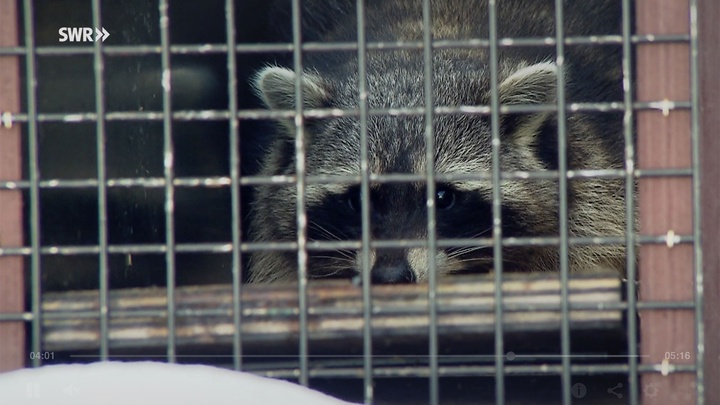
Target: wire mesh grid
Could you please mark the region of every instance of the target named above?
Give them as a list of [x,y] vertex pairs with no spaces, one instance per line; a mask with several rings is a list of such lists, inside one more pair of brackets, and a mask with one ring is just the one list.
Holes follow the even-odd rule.
[[[90,315],[99,318],[99,359],[110,359],[110,317],[109,254],[162,254],[165,258],[167,306],[162,314],[167,320],[166,361],[177,362],[176,253],[230,253],[232,257],[233,368],[243,370],[242,301],[243,279],[241,270],[244,253],[266,250],[297,251],[299,344],[298,367],[282,377],[296,378],[305,386],[313,376],[342,376],[342,371],[311,368],[309,347],[308,254],[316,250],[359,249],[362,258],[363,392],[365,404],[374,402],[373,383],[383,372],[373,352],[371,269],[370,251],[377,248],[424,247],[432,251],[449,246],[492,246],[494,261],[494,302],[503,302],[503,248],[515,246],[559,246],[561,364],[508,366],[503,319],[507,307],[494,305],[494,364],[483,366],[440,366],[439,359],[436,261],[428,259],[428,365],[397,371],[398,376],[409,370],[429,379],[429,403],[440,404],[440,376],[494,376],[496,403],[506,403],[506,376],[537,373],[557,375],[561,378],[562,404],[571,404],[574,374],[621,373],[629,376],[628,403],[640,403],[639,373],[657,373],[659,365],[639,364],[637,311],[643,309],[694,309],[697,328],[702,329],[701,290],[692,301],[638,301],[636,283],[626,282],[625,301],[614,307],[626,312],[627,364],[571,364],[570,310],[583,307],[569,302],[569,247],[576,245],[626,244],[627,280],[636,280],[636,244],[693,244],[695,257],[695,280],[702,280],[699,238],[698,125],[697,29],[692,18],[690,35],[632,35],[631,0],[622,0],[622,36],[566,37],[563,31],[563,3],[558,1],[555,8],[556,34],[554,38],[499,38],[497,27],[497,2],[489,2],[489,39],[433,40],[430,28],[432,18],[430,0],[423,0],[423,39],[416,42],[366,42],[366,11],[361,1],[357,6],[357,43],[304,42],[302,37],[301,0],[292,0],[292,44],[253,43],[241,44],[237,41],[235,1],[225,1],[226,44],[175,45],[171,42],[168,0],[159,0],[160,45],[103,45],[63,47],[36,45],[33,0],[22,1],[24,46],[0,48],[0,56],[19,56],[24,59],[26,112],[11,115],[10,122],[24,124],[27,140],[28,180],[0,181],[0,190],[27,190],[29,246],[0,248],[0,256],[23,256],[29,259],[30,312],[0,315],[0,321],[24,320],[30,322],[30,352],[42,352],[41,260],[46,255],[95,255],[99,261],[99,312]],[[362,236],[359,241],[313,241],[308,239],[305,187],[309,184],[359,184],[362,196],[369,196],[371,184],[400,184],[406,182],[426,183],[427,240],[374,240],[371,234],[371,209],[369,197],[361,200]],[[498,85],[498,50],[516,46],[554,46],[557,66],[557,105],[525,106],[501,106]],[[691,101],[634,102],[632,67],[634,45],[651,43],[689,43],[692,55]],[[492,139],[492,173],[439,174],[434,171],[434,118],[457,113],[490,116]],[[633,116],[640,110],[674,111],[690,109],[692,116],[693,167],[673,169],[636,169]],[[500,167],[500,114],[539,112],[558,114],[558,170],[503,172]],[[624,100],[610,103],[565,103],[564,57],[566,45],[621,45]],[[623,112],[626,170],[568,170],[566,114],[579,112]],[[693,177],[693,234],[635,236],[635,182],[640,178]],[[626,237],[574,237],[568,234],[568,181],[595,178],[624,180],[626,200]],[[368,50],[421,50],[423,54],[424,108],[374,109],[368,107],[366,75]],[[371,116],[423,116],[427,163],[425,174],[372,174],[368,166],[368,120]],[[433,98],[433,54],[437,49],[482,48],[490,52],[491,105],[451,107],[435,106]],[[559,235],[555,237],[503,237],[501,180],[556,179],[559,189]],[[436,237],[435,183],[461,180],[492,180],[492,236],[484,238],[446,239]],[[41,244],[40,194],[42,189],[74,189],[97,189],[98,243],[87,247]],[[37,57],[89,55],[93,59],[95,111],[72,113],[47,113],[39,111],[37,92]],[[38,128],[39,123],[94,123],[96,135],[97,177],[81,179],[40,179]],[[285,184],[297,187],[297,240],[293,242],[254,242],[243,240],[241,233],[241,185]],[[107,172],[106,123],[133,120],[159,121],[163,129],[163,172],[161,177],[109,178]],[[238,56],[264,52],[291,52],[295,97],[295,111],[243,109],[238,106]],[[303,104],[303,55],[307,52],[346,51],[357,52],[359,104],[356,109],[307,109]],[[160,55],[162,73],[162,112],[107,111],[105,58],[115,55]],[[165,243],[112,245],[108,237],[108,188],[149,187],[163,191]],[[359,120],[362,169],[358,175],[311,175],[306,172],[305,120],[309,119],[351,117]],[[294,118],[296,167],[293,175],[271,176],[240,176],[240,121],[252,120]],[[228,109],[195,111],[172,109],[172,55],[217,54],[227,56]],[[232,240],[219,243],[178,243],[175,239],[175,191],[180,188],[205,188],[210,187],[230,188]],[[229,176],[181,177],[176,175],[172,125],[178,121],[229,121]],[[694,373],[697,385],[697,403],[702,403],[702,332],[698,330],[696,364],[676,365],[673,372]],[[102,26],[100,0],[92,0],[92,26]],[[691,0],[690,15],[696,16],[697,5]],[[40,367],[42,360],[35,356],[31,365]]]

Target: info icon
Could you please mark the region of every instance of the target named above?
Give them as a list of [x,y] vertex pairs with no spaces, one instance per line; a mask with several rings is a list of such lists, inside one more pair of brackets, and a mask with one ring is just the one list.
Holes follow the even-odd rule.
[[571,388],[571,393],[575,398],[580,399],[586,396],[587,394],[587,389],[585,385],[581,383],[575,383]]

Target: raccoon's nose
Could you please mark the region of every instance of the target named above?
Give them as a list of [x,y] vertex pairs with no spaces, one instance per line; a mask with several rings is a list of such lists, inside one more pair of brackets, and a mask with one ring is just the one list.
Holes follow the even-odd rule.
[[403,259],[399,260],[387,261],[381,260],[376,262],[371,271],[371,275],[372,283],[377,284],[389,284],[412,283],[416,281],[415,275],[407,261]]

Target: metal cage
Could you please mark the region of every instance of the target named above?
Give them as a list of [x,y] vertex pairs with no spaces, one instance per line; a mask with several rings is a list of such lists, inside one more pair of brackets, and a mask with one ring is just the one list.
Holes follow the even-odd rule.
[[[720,86],[714,71],[719,64],[717,22],[720,8],[715,1],[623,0],[622,36],[566,37],[558,22],[555,38],[499,38],[495,23],[497,2],[489,2],[490,38],[461,41],[434,41],[430,32],[430,0],[423,0],[424,39],[417,42],[366,42],[364,4],[357,1],[357,43],[305,42],[301,35],[301,0],[275,1],[265,5],[229,0],[208,5],[133,1],[122,7],[98,0],[50,2],[0,0],[0,371],[60,362],[83,362],[121,358],[157,358],[169,362],[201,362],[288,379],[364,403],[509,403],[545,403],[720,404],[720,322],[713,315],[720,302],[719,197],[713,182],[720,175],[718,129]],[[428,284],[393,287],[370,285],[370,247],[425,246],[432,250],[450,242],[436,237],[434,205],[428,203],[427,241],[375,241],[371,239],[369,203],[362,203],[362,240],[329,244],[359,249],[366,261],[360,282],[307,282],[307,252],[325,245],[307,239],[304,186],[309,183],[351,182],[367,196],[371,183],[425,181],[428,201],[434,200],[436,175],[432,163],[422,175],[312,176],[305,174],[304,118],[349,116],[360,120],[363,161],[367,161],[367,117],[386,114],[424,116],[428,162],[433,162],[433,118],[450,113],[486,114],[492,118],[493,170],[470,178],[493,180],[493,238],[466,242],[492,244],[496,264],[494,278],[438,279],[434,260],[428,260]],[[626,170],[570,171],[561,153],[558,171],[508,173],[500,171],[500,105],[497,86],[498,50],[515,46],[553,46],[560,62],[567,46],[616,46],[622,49],[625,98],[614,103],[565,103],[563,77],[558,74],[558,150],[566,150],[565,115],[571,111],[623,112]],[[371,110],[363,98],[355,110],[306,110],[299,101],[292,112],[267,111],[254,104],[247,82],[253,71],[269,61],[280,60],[295,70],[295,100],[302,100],[303,53],[345,51],[358,56],[359,93],[365,93],[366,52],[379,49],[411,49],[423,51],[425,107],[390,110]],[[432,57],[434,50],[455,47],[483,48],[490,51],[493,101],[487,106],[435,107],[432,95]],[[501,179],[556,178],[560,189],[559,237],[502,238]],[[622,238],[572,238],[568,233],[568,181],[596,177],[625,181],[627,236]],[[250,189],[257,184],[294,184],[297,189],[298,238],[293,243],[252,243],[243,230]],[[255,150],[246,137],[262,132],[266,120],[295,118],[297,164],[296,176],[252,177]],[[298,251],[298,283],[294,286],[244,285],[245,253],[265,249]],[[627,249],[627,279],[569,273],[568,252],[570,245],[624,243]],[[519,275],[502,272],[502,247],[512,245],[559,245],[560,274]],[[110,34],[108,42],[58,43],[58,27],[105,27]],[[270,33],[265,14],[279,3],[288,11],[291,44]],[[116,286],[115,273],[134,273],[142,268],[133,284]],[[563,22],[563,1],[556,1],[555,20]],[[635,204],[639,206],[640,235],[634,235]]]

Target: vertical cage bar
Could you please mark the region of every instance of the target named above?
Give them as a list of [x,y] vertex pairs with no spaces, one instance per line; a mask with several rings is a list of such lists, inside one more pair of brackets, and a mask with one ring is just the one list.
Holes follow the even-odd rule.
[[[693,234],[692,178],[688,177],[639,178],[638,197],[641,235],[666,235],[667,245],[641,245],[638,277],[640,299],[644,301],[694,301],[695,295],[694,248],[688,244],[675,245],[674,234]],[[688,168],[692,167],[691,112],[687,110],[667,109],[663,111],[637,111],[638,166],[642,169],[665,169]],[[662,369],[668,370],[677,365],[696,365],[695,313],[693,308],[688,310],[646,309],[640,310],[640,352],[643,362],[662,365]],[[637,44],[637,101],[690,101],[690,43]],[[636,0],[637,35],[689,34],[689,0]],[[655,387],[644,391],[642,401],[660,405],[692,404],[697,401],[694,385],[696,377],[694,369],[692,373],[655,373],[643,374],[640,381],[643,387]],[[650,392],[657,392],[658,396],[650,397]]]
[[237,68],[235,15],[234,0],[225,0],[227,47],[228,51],[227,58],[228,80],[228,107],[231,117],[229,121],[230,127],[230,147],[231,207],[232,247],[233,319],[234,330],[233,335],[233,366],[235,370],[242,370],[242,327],[241,323],[242,313],[241,290],[242,281],[241,231],[240,176],[240,148],[239,125],[237,99],[238,95],[237,82]]
[[165,232],[166,241],[165,246],[167,297],[167,329],[168,333],[167,340],[167,350],[168,362],[172,363],[176,362],[175,295],[175,255],[174,212],[174,154],[172,132],[172,112],[171,99],[172,91],[171,86],[172,80],[171,76],[170,43],[168,7],[168,0],[160,0],[159,7],[161,50],[162,83],[163,93],[163,154],[165,189]]
[[694,198],[700,201],[702,217],[697,212],[695,220],[702,220],[702,228],[694,230],[701,232],[701,245],[695,249],[702,252],[702,266],[696,262],[696,274],[695,297],[698,305],[703,305],[703,314],[696,317],[696,321],[699,326],[698,333],[704,333],[702,340],[698,340],[698,348],[704,346],[704,359],[699,359],[698,367],[703,367],[703,372],[699,376],[697,384],[699,402],[703,398],[706,404],[720,404],[720,375],[720,318],[717,314],[717,308],[720,308],[720,249],[716,248],[720,245],[720,191],[717,186],[717,181],[720,177],[720,140],[718,133],[720,126],[720,77],[717,73],[720,65],[720,31],[717,24],[720,19],[720,1],[691,1],[691,7],[696,7],[697,37],[693,39],[695,50],[695,81],[692,85],[695,92],[692,99],[695,107],[693,121],[693,133],[696,138],[693,153],[694,162],[699,162],[699,176],[694,185],[695,190]]
[[299,383],[304,386],[309,386],[308,343],[308,328],[307,287],[308,280],[307,267],[307,219],[305,191],[306,183],[306,173],[305,156],[306,152],[304,119],[303,112],[303,92],[302,43],[301,7],[300,0],[292,0],[293,63],[295,78],[295,117],[294,121],[296,129],[295,149],[296,167],[297,240],[298,250],[298,281],[300,341],[299,346]]
[[497,14],[497,5],[496,0],[488,1],[489,13],[490,71],[491,101],[492,177],[493,257],[493,261],[495,276],[495,310],[494,314],[495,328],[495,397],[496,404],[501,405],[505,403],[504,342],[503,321],[504,315],[502,286],[503,280],[502,241],[502,191],[500,187],[501,178],[500,157],[500,119],[499,110],[500,106],[499,93],[499,68]]
[[358,66],[358,92],[361,154],[360,159],[361,188],[362,242],[361,258],[362,266],[363,322],[363,356],[364,378],[364,401],[366,405],[372,404],[374,399],[373,382],[372,341],[372,305],[371,284],[370,249],[371,236],[370,231],[370,199],[368,135],[368,106],[367,73],[365,19],[365,0],[357,0],[356,8],[357,16]]
[[564,25],[563,4],[562,0],[556,0],[555,5],[556,57],[557,75],[557,88],[556,92],[558,109],[557,116],[558,144],[558,166],[559,214],[559,233],[560,243],[559,247],[561,294],[561,340],[562,372],[561,379],[562,401],[564,405],[571,405],[571,387],[572,383],[569,313],[568,285],[569,279],[568,199],[568,182],[566,110],[564,70],[565,66],[564,53]]
[[[0,56],[0,124],[0,181],[16,181],[22,179],[22,171],[21,124],[13,123],[8,114],[18,113],[21,109],[19,56]],[[0,256],[0,313],[23,313],[25,302],[24,294],[25,290],[22,256]],[[18,190],[0,190],[0,248],[22,246],[24,241],[22,199],[22,192]],[[25,325],[20,320],[9,322],[0,322],[0,347],[17,348],[17,350],[0,350],[0,372],[22,368],[27,358],[25,344]],[[18,2],[14,0],[0,0],[0,47],[11,47],[18,46]]]
[[430,0],[423,0],[423,19],[424,101],[426,180],[427,231],[428,269],[429,345],[430,387],[429,393],[431,405],[439,405],[439,374],[438,351],[437,286],[436,255],[437,250],[436,217],[435,196],[436,192],[435,177],[435,143],[433,127],[433,67],[432,44],[432,20]]
[[[102,41],[95,41],[93,45],[95,102],[95,108],[97,116],[96,125],[96,141],[98,192],[98,214],[99,274],[99,311],[100,339],[100,360],[107,360],[109,352],[108,317],[108,277],[109,273],[108,262],[107,202],[106,190],[105,137],[106,133],[105,126],[104,61],[102,51]],[[102,27],[100,4],[99,0],[92,0],[92,14],[93,27]]]
[[[31,253],[30,259],[31,271],[31,310],[32,314],[31,333],[31,352],[41,352],[41,278],[40,269],[41,265],[40,240],[39,164],[38,157],[37,104],[37,72],[36,65],[33,4],[32,0],[23,0],[24,12],[25,56],[26,62],[26,89],[28,122],[27,123],[29,163],[28,161],[30,188],[30,219],[29,223],[30,229]],[[40,356],[34,356],[31,364],[35,367],[42,365]]]
[[[693,217],[695,298],[695,320],[696,356],[695,360],[696,372],[695,386],[696,390],[696,405],[705,405],[704,360],[705,352],[703,316],[703,263],[701,222],[701,182],[699,142],[699,111],[700,107],[698,57],[698,27],[697,0],[690,0],[690,37],[691,43],[690,68],[691,126],[693,189]],[[720,340],[720,336],[716,336],[716,340]]]
[[635,164],[634,135],[634,113],[632,108],[633,98],[632,84],[633,80],[632,74],[631,15],[631,0],[622,0],[622,23],[623,53],[622,57],[624,110],[623,122],[625,149],[625,175],[626,245],[626,254],[627,302],[628,306],[627,313],[628,359],[629,372],[628,379],[629,386],[628,390],[630,404],[638,404],[638,376],[637,367],[638,363],[637,332],[636,282],[637,277],[636,273],[635,224],[635,180],[634,176]]

